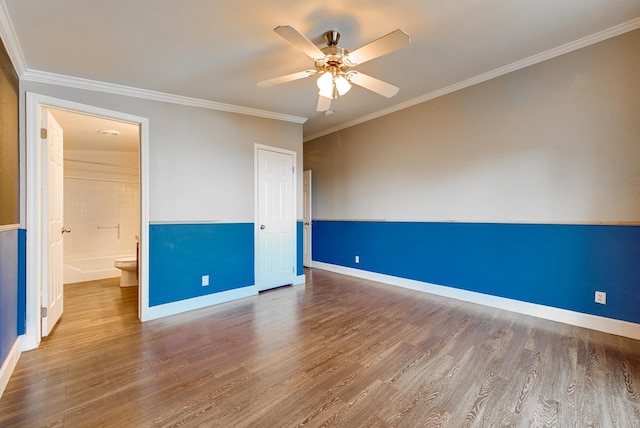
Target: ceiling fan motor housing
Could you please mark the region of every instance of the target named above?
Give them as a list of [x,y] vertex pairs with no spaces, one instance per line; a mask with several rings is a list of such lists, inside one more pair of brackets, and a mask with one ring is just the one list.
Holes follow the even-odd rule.
[[315,67],[318,72],[323,72],[335,70],[337,72],[346,73],[353,65],[348,62],[347,56],[348,52],[346,49],[336,46],[328,46],[321,49],[325,56],[324,58],[315,60]]

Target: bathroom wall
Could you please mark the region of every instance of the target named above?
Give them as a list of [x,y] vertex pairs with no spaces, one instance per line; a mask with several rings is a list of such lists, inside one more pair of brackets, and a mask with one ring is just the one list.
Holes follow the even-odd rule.
[[65,227],[71,229],[71,233],[65,235],[64,250],[65,260],[86,259],[105,256],[135,254],[136,243],[139,227],[139,199],[138,154],[134,152],[115,152],[92,150],[65,150],[64,207]]

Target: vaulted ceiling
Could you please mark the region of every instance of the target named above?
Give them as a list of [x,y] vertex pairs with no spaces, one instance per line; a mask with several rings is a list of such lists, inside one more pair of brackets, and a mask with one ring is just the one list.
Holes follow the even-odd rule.
[[[497,0],[323,0],[294,1],[290,0],[3,0],[0,14],[1,34],[23,78],[52,79],[83,79],[207,101],[223,107],[237,106],[260,115],[266,112],[305,118],[304,133],[307,139],[387,113],[640,27],[640,0],[541,0],[531,1]],[[318,91],[313,77],[266,88],[256,87],[258,81],[314,67],[310,58],[274,32],[274,27],[285,24],[293,26],[316,44],[323,46],[322,33],[335,29],[341,33],[340,46],[352,50],[398,28],[411,35],[411,46],[360,65],[357,69],[399,87],[400,91],[395,97],[388,99],[357,86],[334,102],[331,117],[316,111]]]

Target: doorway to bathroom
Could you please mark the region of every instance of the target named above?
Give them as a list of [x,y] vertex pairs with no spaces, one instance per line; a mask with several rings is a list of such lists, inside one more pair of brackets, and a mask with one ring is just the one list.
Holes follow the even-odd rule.
[[[64,288],[75,283],[75,289],[83,285],[88,291],[99,280],[134,277],[135,281],[128,280],[125,285],[137,288],[137,275],[117,268],[125,260],[130,260],[132,265],[137,269],[140,214],[140,163],[139,158],[140,136],[140,125],[56,108],[46,108],[48,135],[54,127],[58,127],[62,144],[62,186],[48,173],[48,182],[50,206],[58,206],[60,201],[62,224],[49,227],[62,240],[63,256],[56,258],[50,247],[48,271],[53,273],[61,271]],[[46,336],[57,320],[52,316],[55,312],[43,319],[42,335]],[[101,282],[117,287],[120,281]],[[50,282],[61,279],[49,275]],[[53,138],[49,138],[48,146],[52,144]],[[52,197],[57,198],[58,203],[52,202]],[[99,300],[93,305],[101,305]]]
[[[148,302],[148,172],[149,120],[143,117],[34,93],[26,92],[26,223],[27,227],[26,260],[25,333],[21,338],[22,351],[36,348],[45,334],[44,329],[49,310],[54,273],[63,282],[62,270],[65,256],[60,257],[59,252],[52,252],[48,246],[51,234],[62,234],[63,240],[75,233],[75,237],[66,252],[67,261],[76,262],[76,270],[86,273],[102,270],[107,261],[103,259],[108,255],[136,255],[136,229],[139,237],[139,285],[137,289],[137,318],[145,320],[149,311]],[[120,123],[130,125],[137,136],[137,151],[111,150],[119,147],[112,141],[113,147],[93,151],[85,147],[72,147],[64,156],[69,167],[67,182],[74,181],[71,185],[89,198],[83,202],[81,196],[75,196],[78,210],[76,217],[86,220],[90,210],[94,210],[93,227],[90,239],[81,239],[78,232],[90,227],[80,222],[72,226],[63,224],[59,228],[51,227],[50,207],[59,202],[62,206],[62,199],[49,200],[52,182],[60,182],[59,188],[65,191],[64,178],[49,177],[49,144],[45,117],[56,112],[79,114],[75,119],[103,119],[106,126],[93,127],[90,133],[106,137],[118,130],[113,128]],[[113,203],[113,196],[98,197],[101,187],[113,187],[114,183],[120,185],[117,198],[138,200],[135,226],[129,221],[134,215],[130,212],[123,218],[109,217],[109,211],[119,203]],[[98,252],[85,251],[90,240],[104,244]],[[121,254],[117,240],[132,247]],[[132,204],[120,204],[120,209],[126,210],[123,206],[133,209]],[[54,257],[59,257],[60,263],[50,263]],[[135,162],[126,162],[127,158],[138,158]],[[110,154],[93,152],[115,152]],[[88,206],[98,204],[98,208]],[[90,187],[85,182],[92,182]],[[46,326],[49,330],[53,324]]]
[[63,182],[64,242],[63,283],[67,284],[121,276],[121,271],[114,266],[117,259],[136,259],[139,233],[139,125],[57,109],[48,109],[63,129],[63,151],[64,167]]

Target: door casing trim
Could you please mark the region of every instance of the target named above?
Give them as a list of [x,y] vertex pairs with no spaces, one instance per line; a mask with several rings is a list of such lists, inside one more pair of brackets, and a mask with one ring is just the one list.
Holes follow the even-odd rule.
[[[292,226],[292,265],[295,271],[297,254],[296,241],[296,229],[297,185],[297,152],[286,149],[255,143],[254,146],[254,223],[254,259],[255,285],[256,291],[260,291],[259,236],[259,171],[258,154],[259,150],[265,150],[292,156],[292,163],[294,170],[292,177],[292,200],[291,204]],[[299,273],[292,270],[292,284],[296,284],[300,283]]]
[[149,177],[149,122],[147,118],[53,97],[27,91],[26,95],[25,140],[24,147],[26,175],[25,174],[26,230],[26,316],[25,333],[21,337],[21,351],[38,348],[41,338],[40,309],[42,300],[43,226],[44,203],[42,199],[42,186],[46,184],[46,179],[40,171],[43,160],[43,148],[40,138],[40,113],[42,108],[53,108],[71,111],[140,125],[140,146],[139,150],[140,166],[140,266],[138,315],[141,321],[147,320],[149,308],[148,299],[148,257],[149,201],[148,197]]

